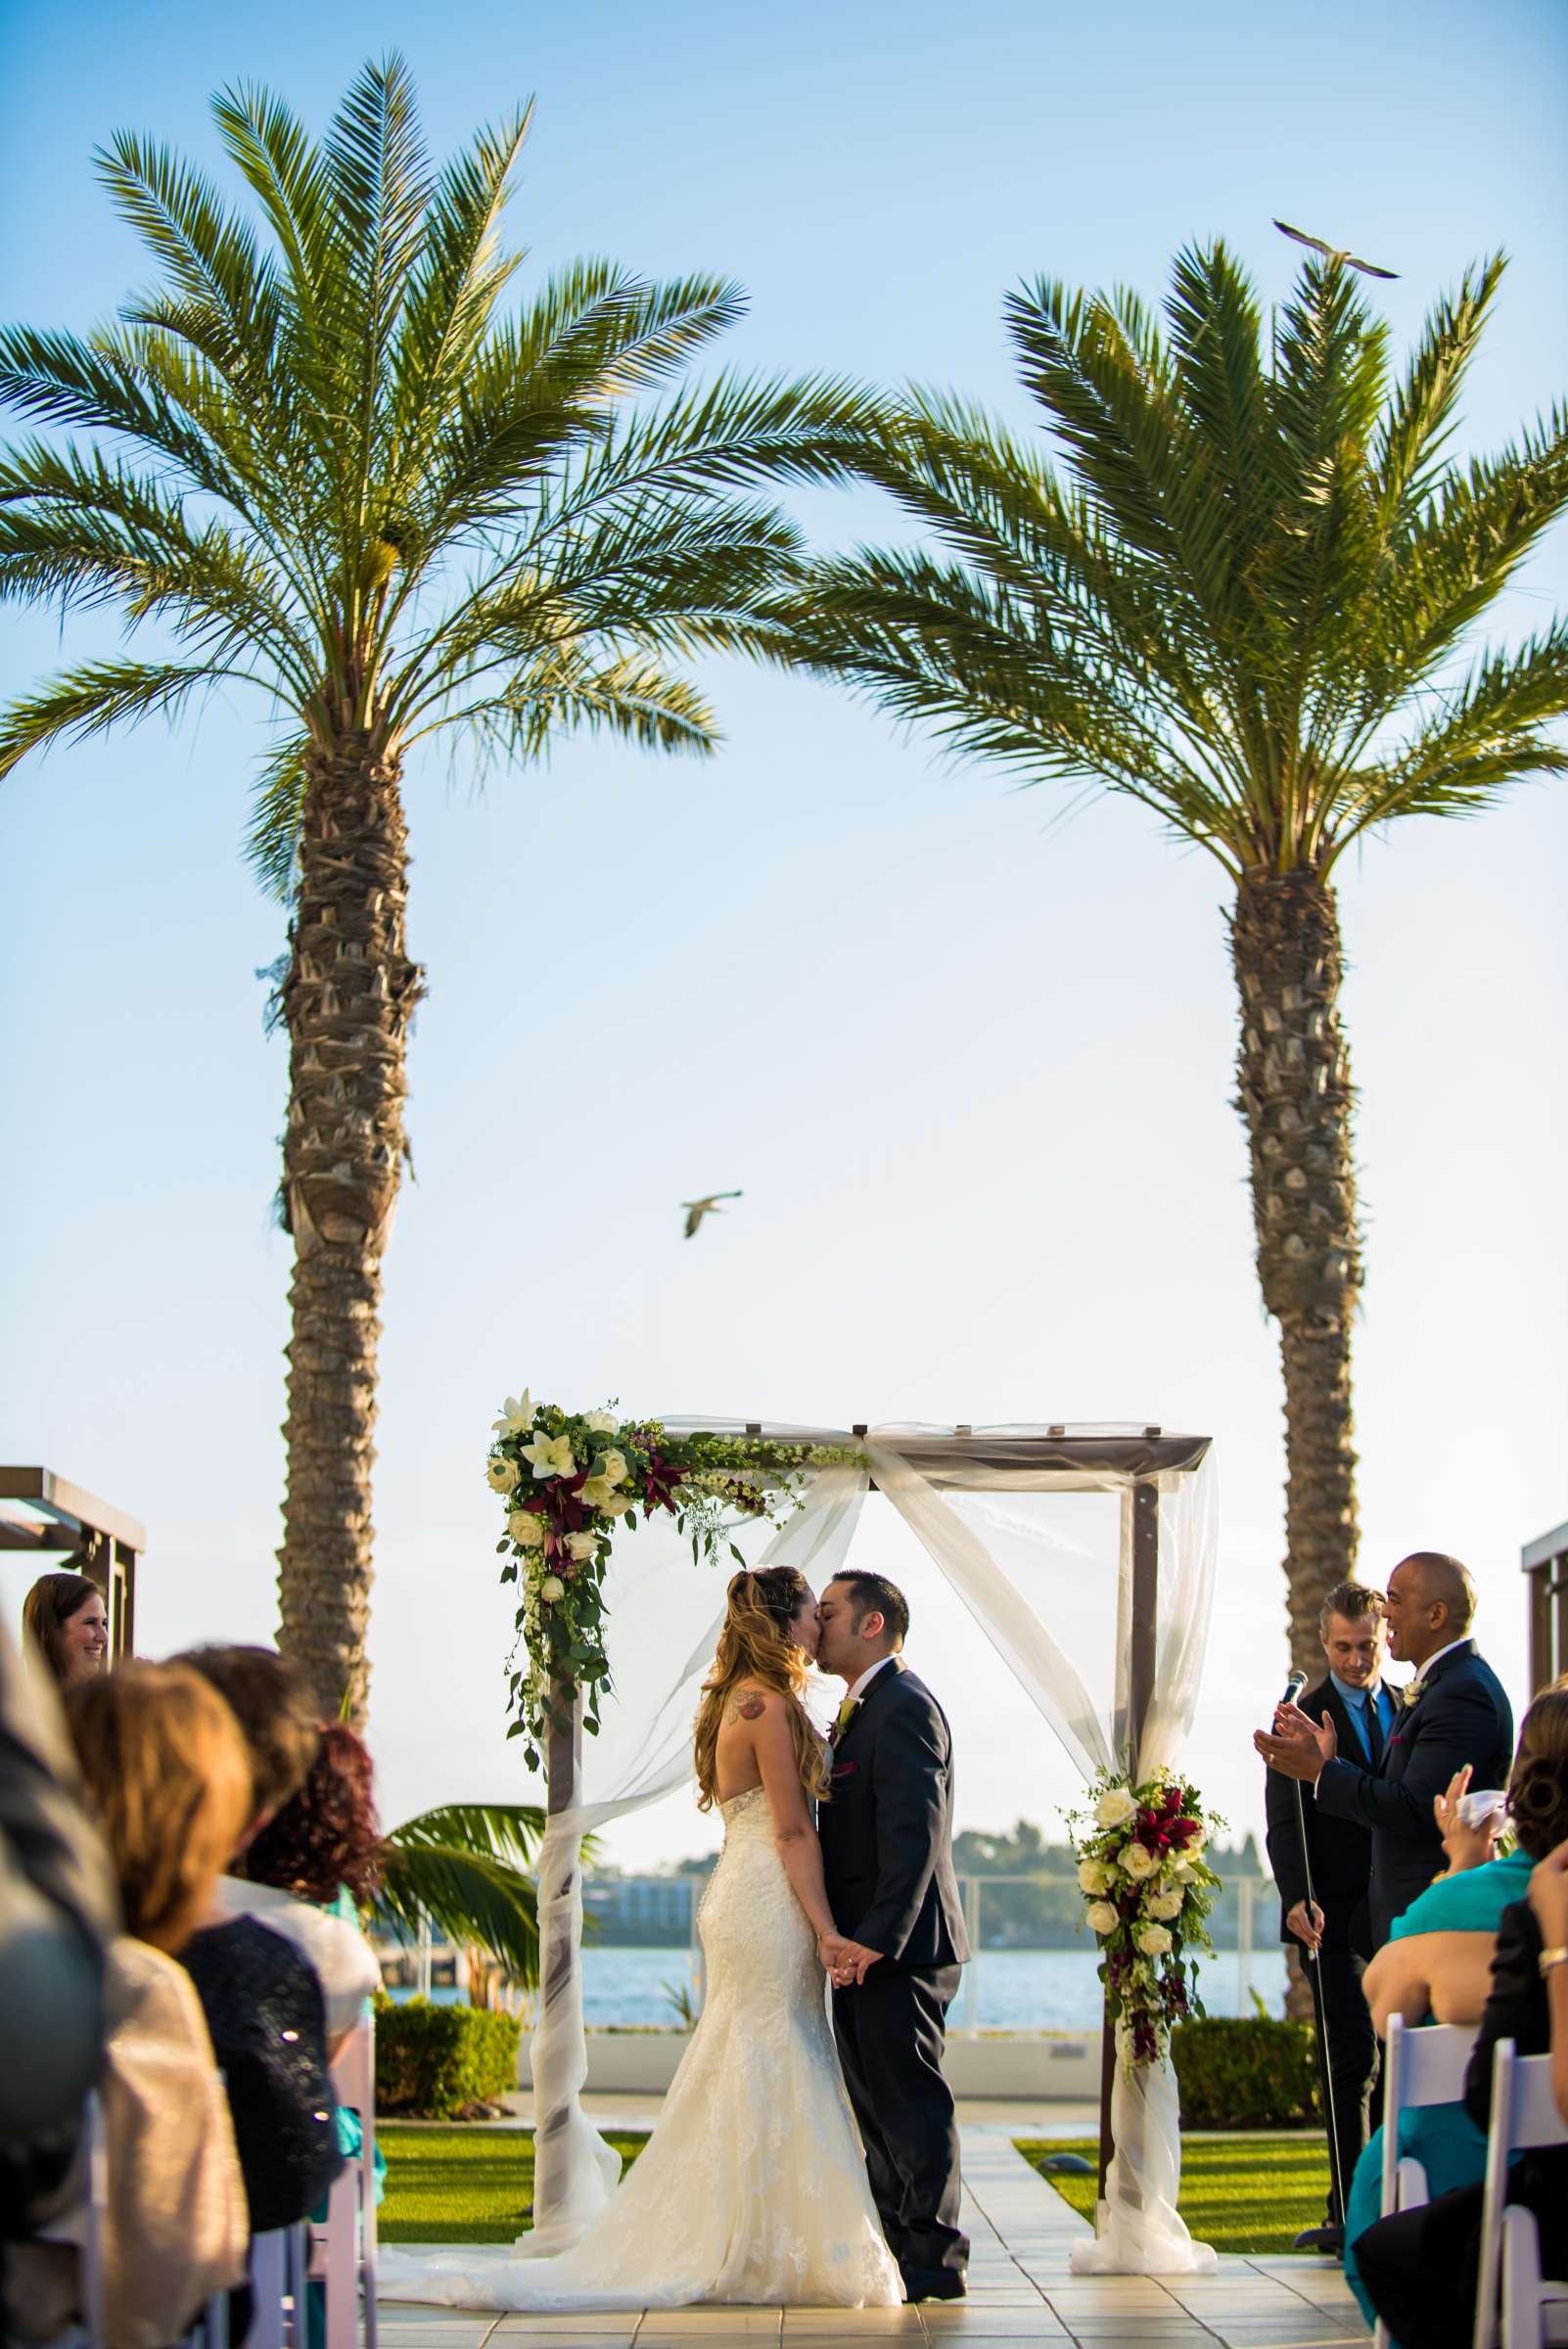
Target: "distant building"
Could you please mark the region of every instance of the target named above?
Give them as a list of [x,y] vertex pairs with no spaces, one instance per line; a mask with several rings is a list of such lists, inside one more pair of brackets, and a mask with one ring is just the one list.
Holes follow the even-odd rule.
[[594,1942],[599,1946],[686,1947],[690,1938],[695,1897],[700,1897],[701,1885],[690,1875],[603,1877],[585,1879],[583,1890],[584,1913]]

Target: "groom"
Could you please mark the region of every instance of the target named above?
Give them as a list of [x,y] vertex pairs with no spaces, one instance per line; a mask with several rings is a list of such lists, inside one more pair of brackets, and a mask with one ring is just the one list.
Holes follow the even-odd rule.
[[940,1705],[899,1653],[908,1627],[908,1606],[898,1587],[875,1573],[849,1573],[829,1583],[820,1596],[818,1667],[848,1683],[833,1753],[830,1799],[821,1807],[819,1825],[827,1897],[842,1932],[858,1945],[858,1980],[834,1980],[834,2029],[846,2083],[864,2143],[870,2186],[888,2242],[901,2270],[908,2301],[963,2298],[969,2243],[958,2225],[961,2188],[953,2098],[942,2071],[945,2016],[970,1953],[952,1862],[952,1771],[949,1727]]

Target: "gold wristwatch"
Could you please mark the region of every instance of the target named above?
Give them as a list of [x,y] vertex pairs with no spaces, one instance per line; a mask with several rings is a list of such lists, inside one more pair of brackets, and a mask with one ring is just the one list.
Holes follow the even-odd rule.
[[1557,1946],[1543,1949],[1538,1961],[1540,1973],[1544,1977],[1554,1967],[1568,1962],[1568,1946]]

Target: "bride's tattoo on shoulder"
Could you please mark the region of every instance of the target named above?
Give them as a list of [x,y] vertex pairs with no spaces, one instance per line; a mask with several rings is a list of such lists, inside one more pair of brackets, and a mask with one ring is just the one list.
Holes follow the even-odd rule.
[[761,1718],[765,1710],[765,1697],[758,1691],[742,1689],[733,1697],[729,1719],[734,1720],[755,1721]]

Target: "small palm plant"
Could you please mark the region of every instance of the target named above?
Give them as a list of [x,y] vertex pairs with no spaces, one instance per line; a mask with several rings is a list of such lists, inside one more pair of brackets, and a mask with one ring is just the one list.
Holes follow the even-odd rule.
[[[387,1832],[380,1853],[381,1884],[377,1905],[382,1918],[416,1938],[426,1930],[465,1951],[471,2004],[488,2004],[492,1974],[517,1991],[531,1991],[537,1987],[539,1953],[535,1885],[531,1875],[547,1820],[541,1808],[508,1804],[461,1804],[433,1807]],[[591,1862],[594,1845],[589,1837],[582,1848]]]
[[268,92],[229,89],[212,102],[219,136],[253,202],[232,210],[209,180],[164,149],[122,133],[98,158],[111,198],[147,246],[161,280],[90,336],[16,326],[0,332],[0,403],[67,438],[26,439],[0,455],[0,594],[72,611],[112,609],[158,644],[70,668],[0,710],[0,776],[30,753],[185,708],[219,687],[253,690],[264,731],[249,852],[292,912],[278,1001],[291,1051],[281,1212],[295,1244],[281,1592],[282,1640],[329,1705],[347,1680],[355,1724],[364,1722],[378,1322],[383,1265],[405,1156],[406,1044],[425,976],[406,948],[405,762],[442,731],[480,758],[527,764],[572,728],[602,732],[660,751],[710,754],[715,722],[684,666],[693,655],[760,648],[768,631],[761,604],[798,543],[784,517],[735,491],[762,478],[829,479],[872,403],[833,382],[677,381],[742,309],[737,288],[708,275],[650,285],[606,260],[579,261],[509,310],[520,254],[501,245],[502,212],[529,120],[519,112],[438,171],[427,161],[408,69],[396,57],[363,69],[320,143]]
[[1352,1148],[1353,1088],[1340,1012],[1342,950],[1333,878],[1340,859],[1370,833],[1405,817],[1476,815],[1522,775],[1568,771],[1568,751],[1550,730],[1568,708],[1568,624],[1559,620],[1515,648],[1469,651],[1475,627],[1568,501],[1568,419],[1559,411],[1496,455],[1459,466],[1449,448],[1461,388],[1502,273],[1499,258],[1475,267],[1434,311],[1400,380],[1391,383],[1385,326],[1370,316],[1344,255],[1310,261],[1270,336],[1251,283],[1222,244],[1177,257],[1162,332],[1134,295],[1085,296],[1042,280],[1006,305],[1022,375],[1061,454],[1057,464],[955,397],[916,396],[896,429],[874,431],[859,467],[936,535],[936,547],[822,561],[780,618],[795,658],[862,689],[896,716],[929,726],[952,753],[1008,766],[1027,782],[1093,784],[1137,801],[1220,864],[1231,889],[1230,945],[1240,1004],[1239,1102],[1249,1136],[1258,1266],[1265,1307],[1279,1324],[1287,1429],[1287,1567],[1294,1660],[1315,1662],[1320,1598],[1353,1566],[1357,1543],[1350,1332],[1363,1274]]

